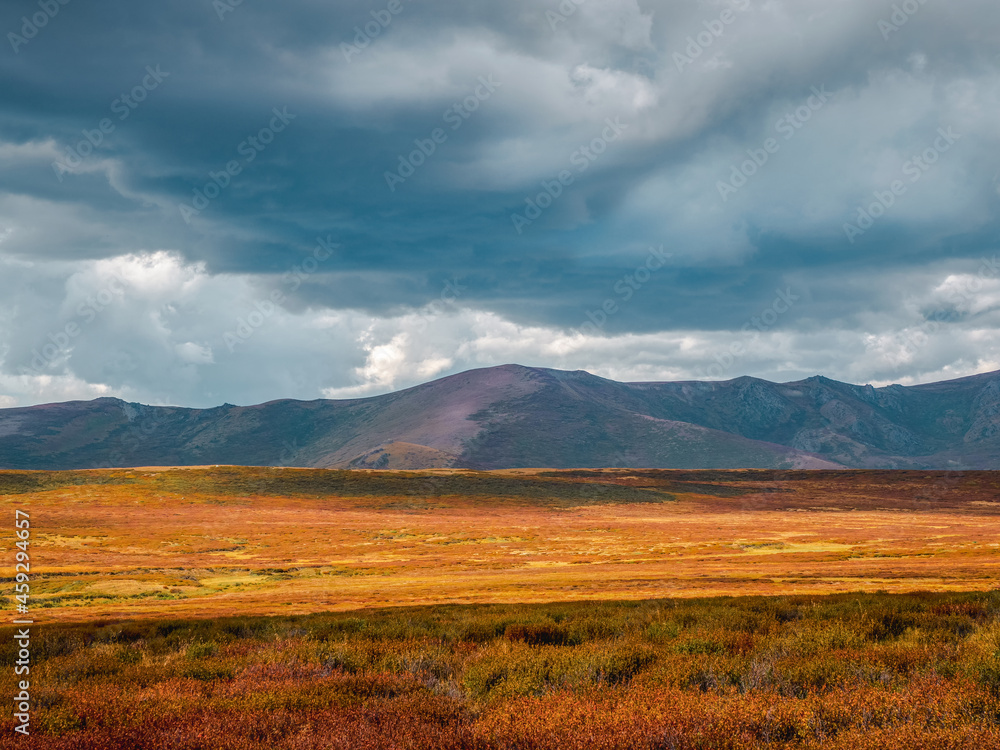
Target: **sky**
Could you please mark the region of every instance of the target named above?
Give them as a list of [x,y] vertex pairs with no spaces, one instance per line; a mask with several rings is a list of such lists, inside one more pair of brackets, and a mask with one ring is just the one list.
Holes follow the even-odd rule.
[[467,369],[510,363],[589,372],[622,381],[723,380],[748,375],[786,382],[818,374],[860,384],[925,383],[1000,369],[1000,7],[995,0],[504,0],[175,0],[169,3],[67,0],[7,0],[0,16],[0,407],[112,396],[145,403],[193,406],[378,395]]

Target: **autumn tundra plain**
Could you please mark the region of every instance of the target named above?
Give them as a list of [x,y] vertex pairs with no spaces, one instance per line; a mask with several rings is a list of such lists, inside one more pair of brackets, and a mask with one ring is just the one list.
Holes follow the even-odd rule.
[[[0,498],[10,519],[16,508],[31,513],[31,613],[38,624],[34,641],[35,714],[31,739],[15,738],[7,715],[0,747],[63,748],[829,748],[1000,747],[1000,597],[994,592],[1000,553],[1000,475],[995,472],[562,470],[376,472],[206,467],[58,472],[0,472]],[[13,580],[13,535],[5,535],[6,581]],[[14,690],[14,673],[5,671],[4,690]],[[5,656],[13,658],[12,638],[4,637]]]

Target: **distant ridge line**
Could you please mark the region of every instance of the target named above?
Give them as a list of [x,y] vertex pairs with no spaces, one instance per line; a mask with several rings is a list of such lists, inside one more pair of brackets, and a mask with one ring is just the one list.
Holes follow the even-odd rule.
[[619,382],[576,371],[505,365],[471,370],[384,395],[353,399],[277,400],[250,406],[223,405],[206,409],[128,403],[112,397],[0,409],[0,469],[73,469],[106,467],[215,465],[409,469],[432,468],[550,468],[805,469],[840,468],[968,470],[1000,468],[1000,371],[911,386],[855,386],[819,376],[781,384],[746,376],[727,381]]

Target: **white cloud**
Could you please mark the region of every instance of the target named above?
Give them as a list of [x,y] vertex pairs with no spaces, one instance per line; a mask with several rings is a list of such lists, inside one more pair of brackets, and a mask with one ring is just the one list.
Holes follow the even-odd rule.
[[[251,276],[210,275],[200,264],[187,264],[174,254],[160,251],[64,265],[63,304],[51,304],[52,296],[34,299],[32,289],[55,273],[53,266],[18,268],[22,278],[6,289],[0,309],[0,349],[4,354],[0,382],[5,405],[108,395],[149,402],[206,406],[223,402],[251,403],[288,396],[350,398],[384,393],[465,369],[513,363],[586,371],[621,381],[726,379],[745,374],[788,380],[820,373],[852,382],[907,383],[962,376],[996,367],[1000,359],[1000,319],[986,326],[971,318],[927,326],[919,310],[921,304],[952,298],[957,290],[978,288],[977,296],[967,297],[969,315],[997,315],[1000,290],[994,278],[978,287],[970,273],[925,274],[905,281],[911,291],[860,328],[837,327],[833,321],[820,332],[783,324],[762,332],[675,330],[640,334],[588,335],[543,325],[520,325],[489,311],[438,305],[398,316],[376,316],[349,310],[303,309],[296,314],[278,305],[262,305],[262,292]],[[71,321],[81,329],[69,345],[31,374],[31,356],[57,340]],[[101,293],[117,277],[125,289],[99,311],[90,306],[84,316],[77,305],[102,301]],[[239,334],[241,322],[249,327],[233,348],[226,345],[226,333]]]
[[21,162],[31,162],[53,160],[59,157],[58,147],[54,139],[49,138],[41,140],[34,140],[20,143],[0,142],[0,167],[9,168]]

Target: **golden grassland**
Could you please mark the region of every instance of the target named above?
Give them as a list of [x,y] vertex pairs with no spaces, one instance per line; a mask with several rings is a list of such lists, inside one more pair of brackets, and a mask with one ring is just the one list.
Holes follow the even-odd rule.
[[[30,513],[33,716],[31,738],[16,737],[9,713],[0,717],[0,748],[241,750],[357,748],[466,748],[479,750],[785,748],[1000,748],[1000,592],[995,591],[1000,553],[1000,473],[556,470],[361,472],[201,467],[68,472],[0,472],[0,504]],[[4,536],[8,611],[12,611],[13,533]],[[10,626],[0,628],[0,653],[14,661]],[[12,669],[0,672],[3,695],[15,694]]]
[[[32,513],[33,607],[49,621],[88,620],[101,617],[218,616],[230,614],[292,614],[382,606],[445,603],[531,602],[759,594],[780,595],[858,591],[987,590],[1000,573],[1000,473],[978,472],[956,475],[928,472],[690,472],[675,471],[356,472],[211,468],[77,472],[0,472],[0,503]],[[5,560],[12,560],[12,536],[4,534]]]

